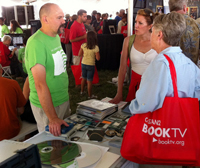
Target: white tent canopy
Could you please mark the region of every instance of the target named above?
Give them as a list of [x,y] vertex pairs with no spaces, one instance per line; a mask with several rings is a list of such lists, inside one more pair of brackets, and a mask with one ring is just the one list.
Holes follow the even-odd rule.
[[[105,13],[112,14],[114,18],[117,11],[121,10],[119,9],[124,9],[128,8],[128,0],[72,0],[74,1],[70,0],[7,0],[1,2],[0,6],[7,6],[24,5],[28,2],[32,5],[34,6],[35,14],[35,19],[39,19],[38,13],[41,6],[46,3],[49,2],[55,3],[59,5],[61,7],[65,14],[71,14],[69,15],[77,14],[77,11],[80,9],[85,9],[90,16],[93,10],[96,10],[101,13]],[[1,10],[0,8],[0,12],[1,14]]]

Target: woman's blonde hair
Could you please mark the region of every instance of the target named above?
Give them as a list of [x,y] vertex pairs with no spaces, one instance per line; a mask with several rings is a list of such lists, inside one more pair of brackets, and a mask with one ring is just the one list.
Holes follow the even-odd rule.
[[154,21],[153,26],[156,32],[157,31],[162,31],[163,35],[163,41],[167,44],[173,46],[178,46],[179,44],[180,39],[186,28],[186,26],[185,19],[183,15],[176,12],[172,12],[168,14],[162,14],[156,17]]

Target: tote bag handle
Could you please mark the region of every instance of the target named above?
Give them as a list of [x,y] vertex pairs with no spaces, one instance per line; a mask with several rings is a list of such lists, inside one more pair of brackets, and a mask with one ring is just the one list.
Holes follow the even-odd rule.
[[165,53],[164,55],[167,60],[168,60],[169,64],[170,72],[172,80],[173,87],[174,93],[174,97],[178,97],[177,83],[177,79],[176,72],[174,65],[172,61],[169,57],[169,55],[168,57]]

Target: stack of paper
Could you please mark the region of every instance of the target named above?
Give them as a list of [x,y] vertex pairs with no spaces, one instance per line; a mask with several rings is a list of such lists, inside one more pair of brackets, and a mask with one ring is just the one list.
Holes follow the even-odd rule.
[[107,102],[103,102],[99,100],[93,99],[92,99],[78,103],[77,112],[76,110],[77,114],[78,114],[82,115],[96,119],[101,120],[107,116],[117,111],[118,110],[118,106],[115,104],[109,103]]

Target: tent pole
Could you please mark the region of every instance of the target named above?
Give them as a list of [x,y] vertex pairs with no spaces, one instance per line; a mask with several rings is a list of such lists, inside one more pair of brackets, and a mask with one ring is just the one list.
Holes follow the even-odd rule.
[[133,3],[134,5],[134,0],[128,0],[128,35],[126,36],[128,36],[132,35],[133,31],[133,12],[134,8]]

